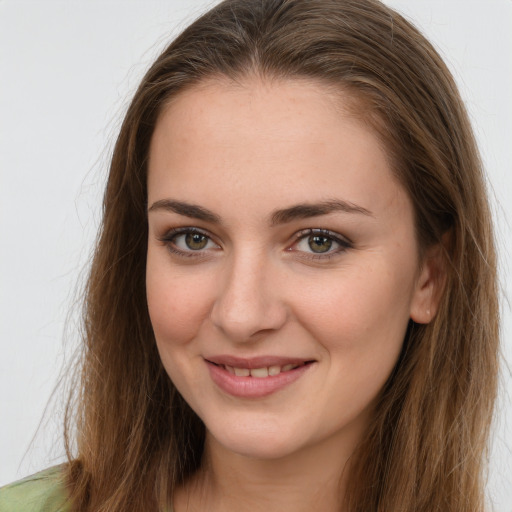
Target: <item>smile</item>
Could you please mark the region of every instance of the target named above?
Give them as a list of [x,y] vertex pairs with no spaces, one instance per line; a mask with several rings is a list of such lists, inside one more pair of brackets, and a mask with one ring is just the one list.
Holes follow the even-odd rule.
[[222,365],[228,372],[237,376],[242,377],[266,378],[278,375],[281,373],[290,371],[308,363],[304,363],[300,364],[293,364],[289,363],[282,366],[276,365],[265,367],[249,369],[251,368],[243,368],[235,367],[227,365]]
[[258,358],[247,360],[223,356],[205,359],[211,377],[216,386],[229,395],[241,398],[260,398],[268,396],[287,387],[307,373],[310,368],[314,366],[315,361],[309,360],[288,360],[272,358]]

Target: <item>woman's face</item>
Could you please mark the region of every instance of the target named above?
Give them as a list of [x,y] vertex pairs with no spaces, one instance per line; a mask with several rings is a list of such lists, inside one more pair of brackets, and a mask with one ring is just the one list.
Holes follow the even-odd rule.
[[150,149],[148,188],[149,228],[147,267],[147,294],[149,311],[163,365],[181,394],[204,422],[209,435],[228,450],[247,456],[266,458],[281,457],[324,442],[354,443],[369,421],[372,405],[397,361],[409,320],[428,321],[429,265],[419,265],[411,201],[394,177],[379,141],[370,129],[344,111],[345,101],[318,84],[299,80],[270,82],[248,79],[239,84],[212,80],[182,93],[165,109],[156,126]]

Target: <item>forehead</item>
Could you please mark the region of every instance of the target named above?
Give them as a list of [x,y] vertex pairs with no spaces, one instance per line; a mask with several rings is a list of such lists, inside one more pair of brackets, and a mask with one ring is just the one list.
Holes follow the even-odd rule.
[[[223,76],[206,79],[182,91],[168,101],[162,110],[159,120],[172,117],[176,120],[176,124],[185,122],[189,135],[194,130],[203,131],[210,130],[211,134],[222,136],[218,129],[230,126],[240,137],[247,133],[252,138],[257,135],[274,139],[275,135],[282,135],[284,129],[289,136],[302,135],[314,143],[317,125],[335,120],[358,125],[363,115],[367,117],[368,107],[364,100],[345,90],[317,80],[304,78],[273,79],[249,75],[237,81]],[[157,121],[157,126],[163,124]],[[180,133],[173,134],[179,137]],[[382,146],[384,153],[386,148]]]
[[375,132],[354,115],[354,99],[323,84],[304,80],[282,80],[266,81],[255,78],[248,78],[243,81],[211,80],[186,90],[171,101],[161,114],[152,139],[149,158],[148,192],[150,201],[159,200],[166,189],[172,195],[179,194],[188,200],[209,202],[217,195],[229,195],[229,205],[245,207],[250,203],[265,205],[270,200],[282,203],[306,202],[315,194],[314,200],[328,199],[337,194],[366,208],[370,205],[384,208],[396,200],[397,190],[401,188],[393,176],[385,150]]

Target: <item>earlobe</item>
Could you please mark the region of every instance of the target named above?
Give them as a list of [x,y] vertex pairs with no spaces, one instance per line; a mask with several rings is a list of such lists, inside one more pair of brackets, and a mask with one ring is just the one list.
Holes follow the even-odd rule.
[[436,244],[427,250],[422,263],[411,303],[410,318],[415,322],[421,324],[428,324],[436,315],[444,290],[446,279],[446,266],[445,249],[442,244]]

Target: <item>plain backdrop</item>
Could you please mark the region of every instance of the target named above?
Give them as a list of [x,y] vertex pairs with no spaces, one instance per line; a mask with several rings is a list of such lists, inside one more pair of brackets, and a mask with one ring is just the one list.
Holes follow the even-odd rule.
[[[100,215],[100,203],[110,151],[125,108],[144,71],[172,37],[212,3],[200,0],[135,1],[42,1],[0,0],[0,455],[0,485],[64,460],[61,439],[62,397],[57,393],[47,409],[48,401],[63,366],[76,344],[77,288],[89,258]],[[511,296],[510,261],[512,240],[510,227],[512,180],[512,0],[387,0],[423,30],[445,58],[460,87],[472,119],[488,173],[499,241],[503,295],[503,352],[509,366],[503,364],[500,400],[493,436],[488,494],[497,512],[512,512],[512,382],[510,371],[512,356],[512,314],[506,298]]]

